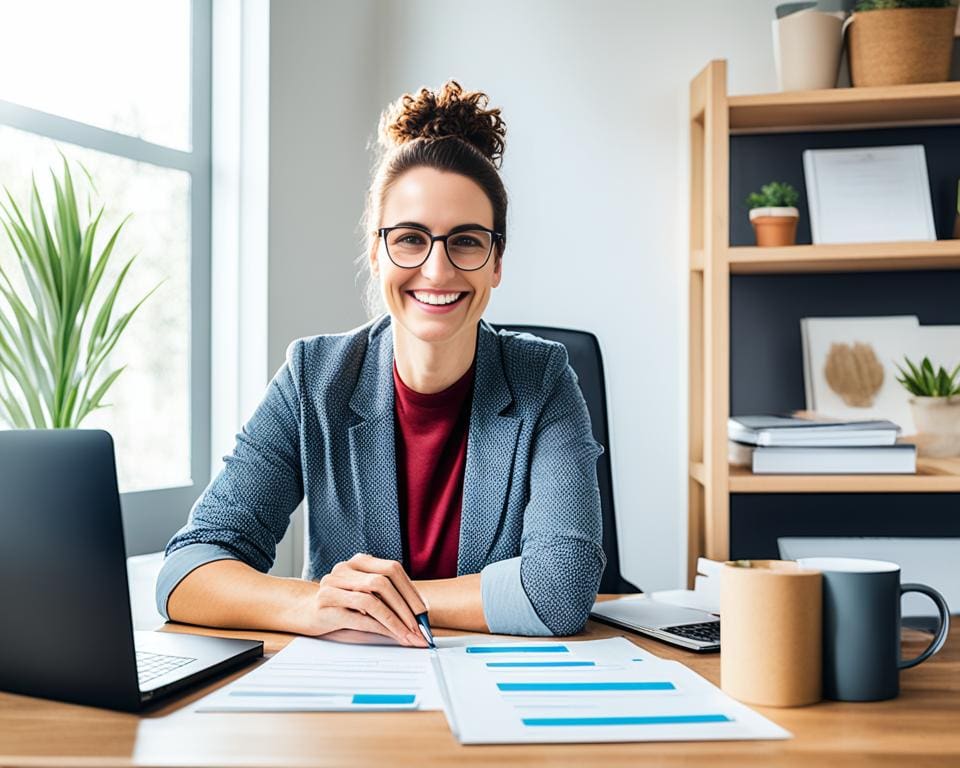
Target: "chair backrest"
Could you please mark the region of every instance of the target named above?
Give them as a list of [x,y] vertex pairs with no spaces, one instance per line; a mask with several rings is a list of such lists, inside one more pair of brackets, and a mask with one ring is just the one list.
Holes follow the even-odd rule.
[[576,374],[590,415],[594,437],[604,448],[604,452],[598,459],[597,472],[603,523],[603,547],[607,560],[606,567],[601,579],[599,592],[619,594],[642,591],[621,576],[613,492],[603,363],[599,343],[595,335],[589,332],[550,327],[527,325],[508,325],[496,324],[496,328],[527,333],[564,344],[567,350],[570,363]]

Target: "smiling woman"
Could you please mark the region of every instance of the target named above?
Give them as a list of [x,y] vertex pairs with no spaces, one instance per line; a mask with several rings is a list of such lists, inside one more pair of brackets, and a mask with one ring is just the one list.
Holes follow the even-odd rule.
[[[407,94],[385,110],[380,125],[381,151],[364,214],[369,293],[388,310],[345,334],[315,336],[293,342],[264,399],[244,428],[226,465],[192,509],[187,524],[171,539],[157,587],[158,608],[171,619],[207,625],[274,629],[320,636],[350,629],[384,634],[403,644],[424,646],[416,617],[428,609],[431,623],[461,629],[536,635],[575,633],[585,624],[604,566],[595,460],[602,449],[593,439],[587,410],[563,346],[528,335],[494,331],[481,317],[504,272],[507,196],[498,172],[506,131],[498,109],[487,109],[487,96],[449,81],[438,90]],[[302,580],[266,576],[293,510],[306,496],[310,558]]]

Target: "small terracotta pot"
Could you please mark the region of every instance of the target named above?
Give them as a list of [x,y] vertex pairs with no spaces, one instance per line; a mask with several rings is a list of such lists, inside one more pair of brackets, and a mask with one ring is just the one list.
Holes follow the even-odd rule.
[[799,216],[799,210],[794,207],[767,207],[750,209],[749,217],[755,232],[757,245],[761,247],[774,247],[795,245],[796,239],[796,233]]
[[929,82],[941,82],[949,79],[957,10],[957,6],[941,8],[903,8],[874,10],[855,13],[848,21],[848,36],[850,73],[853,86],[881,86]]
[[915,396],[910,399],[912,413],[917,434],[912,440],[916,443],[918,456],[936,458],[960,456],[960,396],[946,397],[923,397]]

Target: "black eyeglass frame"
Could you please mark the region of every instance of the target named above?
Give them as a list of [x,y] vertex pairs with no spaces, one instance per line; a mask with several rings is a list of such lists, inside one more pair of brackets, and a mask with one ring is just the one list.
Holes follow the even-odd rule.
[[[504,235],[491,229],[480,226],[464,226],[455,228],[445,235],[435,235],[424,227],[403,225],[391,227],[382,227],[377,230],[378,236],[383,240],[385,250],[391,262],[400,269],[418,269],[429,260],[435,242],[439,241],[443,242],[443,250],[449,262],[457,269],[461,271],[477,271],[484,268],[488,262],[497,244],[503,241]],[[491,235],[491,245],[485,260],[480,266],[468,269],[461,267],[451,258],[447,245],[448,238],[455,235],[471,231],[484,231]],[[415,265],[409,266],[400,265],[393,259],[386,241],[388,233],[395,230],[412,230],[421,232],[430,239],[430,245],[422,261]]]

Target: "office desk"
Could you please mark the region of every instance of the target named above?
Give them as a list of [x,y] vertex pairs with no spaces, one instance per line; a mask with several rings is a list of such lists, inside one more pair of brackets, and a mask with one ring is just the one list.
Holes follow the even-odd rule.
[[[690,765],[703,766],[808,766],[887,765],[891,766],[960,765],[960,629],[954,629],[944,649],[929,662],[901,674],[901,696],[893,701],[865,704],[827,702],[800,709],[756,708],[795,734],[792,740],[776,742],[722,742],[461,746],[450,733],[442,712],[248,714],[193,713],[190,703],[253,667],[217,681],[142,716],[138,716],[0,693],[0,766],[17,765],[121,766],[134,765],[274,766],[394,766],[565,765],[587,768],[598,766]],[[683,662],[713,682],[719,684],[719,656],[694,654],[623,632],[637,644],[661,656]],[[169,624],[167,630],[264,639],[266,654],[278,652],[293,636],[271,633],[209,630]],[[622,633],[614,628],[592,622],[577,639],[597,639]],[[904,651],[913,655],[926,643],[925,635],[906,633]]]

